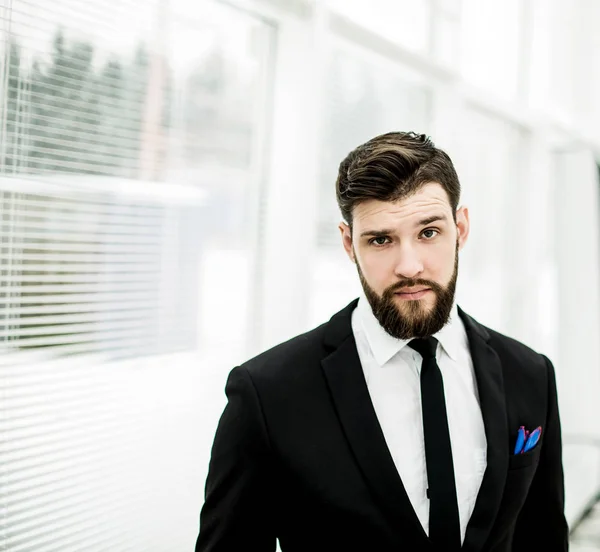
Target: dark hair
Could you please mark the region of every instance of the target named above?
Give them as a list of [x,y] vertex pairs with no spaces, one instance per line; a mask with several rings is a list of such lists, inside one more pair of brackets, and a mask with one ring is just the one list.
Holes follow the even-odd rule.
[[354,149],[340,164],[336,187],[337,202],[344,219],[352,229],[352,216],[353,208],[362,201],[373,199],[392,202],[409,196],[417,191],[426,183],[437,182],[446,190],[452,208],[454,219],[460,196],[460,185],[456,171],[450,158],[445,152],[437,148],[427,135],[410,132],[391,132],[376,137]]

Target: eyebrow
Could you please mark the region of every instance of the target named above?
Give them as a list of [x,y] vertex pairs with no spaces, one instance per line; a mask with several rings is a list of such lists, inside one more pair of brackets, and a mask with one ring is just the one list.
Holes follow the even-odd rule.
[[[369,230],[363,231],[360,235],[360,237],[365,237],[369,236],[378,237],[382,237],[387,236],[394,233],[394,230],[390,229],[382,229],[380,230]],[[432,223],[437,221],[441,221],[446,222],[448,219],[446,215],[434,215],[419,221],[415,226],[425,226]]]
[[427,218],[421,220],[417,225],[418,226],[422,226],[430,224],[437,221],[442,221],[446,222],[447,220],[447,216],[445,215],[434,215]]

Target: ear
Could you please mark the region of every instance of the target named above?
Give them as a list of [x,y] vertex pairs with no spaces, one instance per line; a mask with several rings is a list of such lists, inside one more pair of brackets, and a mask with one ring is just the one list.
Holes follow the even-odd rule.
[[343,246],[348,256],[352,262],[355,262],[354,253],[352,242],[352,233],[349,225],[344,222],[341,222],[338,227],[341,233],[342,240]]
[[463,206],[456,210],[456,223],[458,234],[458,239],[459,249],[462,249],[466,243],[469,235],[470,229],[469,213],[468,208]]

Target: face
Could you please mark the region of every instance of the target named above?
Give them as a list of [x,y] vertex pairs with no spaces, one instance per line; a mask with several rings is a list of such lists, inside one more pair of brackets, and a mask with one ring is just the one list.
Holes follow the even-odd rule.
[[453,305],[458,269],[458,253],[466,242],[469,230],[468,211],[464,206],[457,210],[455,222],[447,194],[439,183],[427,183],[411,196],[395,202],[368,200],[355,206],[353,212],[353,232],[344,222],[340,226],[344,247],[351,260],[356,264],[361,284],[375,316],[383,328],[394,337],[402,339],[425,337],[435,334],[447,323]]

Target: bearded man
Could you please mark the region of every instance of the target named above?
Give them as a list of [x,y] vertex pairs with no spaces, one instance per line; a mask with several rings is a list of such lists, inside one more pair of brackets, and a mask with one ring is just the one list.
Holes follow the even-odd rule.
[[340,165],[335,191],[343,219],[339,227],[344,249],[357,270],[364,293],[326,323],[250,360],[231,371],[226,388],[228,400],[214,439],[196,552],[274,552],[277,540],[283,552],[434,552],[463,551],[472,552],[565,552],[568,548],[568,529],[564,514],[564,488],[560,426],[554,370],[549,359],[520,343],[479,324],[454,302],[460,255],[469,235],[469,211],[459,204],[460,184],[451,159],[424,135],[397,132],[378,136],[353,150]]

